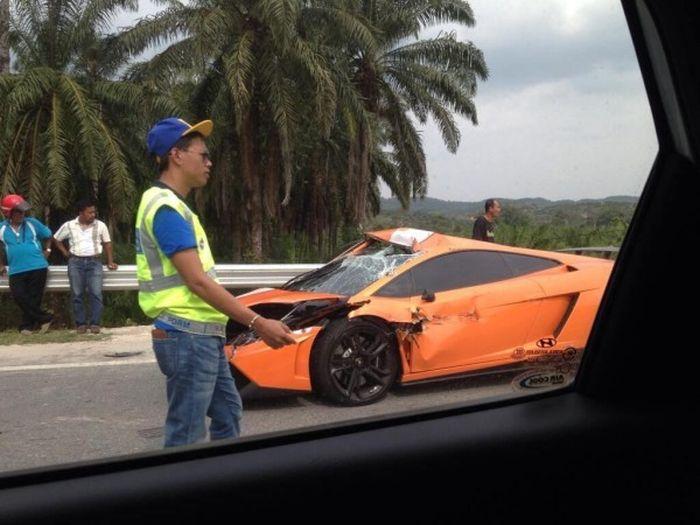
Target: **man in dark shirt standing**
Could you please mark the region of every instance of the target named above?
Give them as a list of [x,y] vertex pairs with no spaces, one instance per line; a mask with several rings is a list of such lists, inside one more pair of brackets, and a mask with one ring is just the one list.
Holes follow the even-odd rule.
[[495,242],[494,234],[495,230],[495,219],[501,214],[501,207],[499,202],[494,199],[488,199],[485,203],[485,214],[477,218],[474,224],[472,238],[475,240],[490,242]]

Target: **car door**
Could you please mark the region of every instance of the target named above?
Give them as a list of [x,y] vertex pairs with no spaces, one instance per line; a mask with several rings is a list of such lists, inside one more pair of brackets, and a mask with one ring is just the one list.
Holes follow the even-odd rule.
[[530,362],[541,363],[573,363],[575,356],[579,358],[589,334],[594,317],[600,302],[604,284],[607,282],[612,264],[606,261],[597,261],[585,262],[574,268],[552,259],[512,253],[502,253],[505,259],[515,275],[526,275],[541,288],[543,295],[538,316],[527,336],[522,357]]
[[472,250],[452,253],[429,260],[411,270],[416,293],[410,297],[413,314],[421,320],[421,331],[414,335],[414,346],[411,353],[410,368],[412,373],[449,370],[508,361],[515,350],[522,345],[537,315],[542,297],[542,289],[528,278],[515,278],[499,251]]
[[[566,324],[575,308],[581,291],[585,290],[587,280],[577,279],[575,270],[556,260],[516,253],[502,253],[506,262],[516,276],[527,275],[529,280],[537,284],[542,292],[542,299],[537,317],[526,337],[521,357],[536,363],[547,363],[551,358],[555,358],[572,345],[582,346],[579,340],[559,339],[562,329]],[[588,315],[592,320],[593,313]],[[598,301],[594,305],[597,309]]]

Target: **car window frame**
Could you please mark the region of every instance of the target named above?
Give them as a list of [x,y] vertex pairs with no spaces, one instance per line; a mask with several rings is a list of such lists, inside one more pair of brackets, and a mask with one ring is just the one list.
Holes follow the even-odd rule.
[[[4,501],[10,503],[15,516],[36,516],[30,512],[30,504],[38,505],[39,502],[55,501],[61,503],[55,496],[52,500],[51,494],[43,484],[50,483],[62,487],[66,494],[74,494],[74,500],[67,502],[74,507],[64,504],[63,511],[79,516],[79,509],[74,506],[89,501],[88,491],[82,494],[78,488],[90,489],[90,483],[98,476],[105,476],[104,482],[111,482],[111,492],[101,485],[95,489],[103,490],[101,503],[118,501],[117,496],[122,481],[129,476],[137,474],[140,469],[145,469],[144,474],[161,474],[160,478],[151,483],[158,483],[160,491],[171,483],[170,478],[161,476],[163,471],[151,468],[165,465],[178,466],[189,471],[189,478],[193,479],[216,470],[216,465],[203,461],[221,455],[230,455],[234,459],[237,454],[241,459],[248,453],[255,452],[257,448],[245,441],[235,444],[217,444],[217,446],[197,445],[188,450],[176,450],[165,453],[150,453],[146,455],[119,459],[114,458],[77,465],[51,467],[30,473],[8,476],[0,474],[0,486],[3,490],[3,496],[8,496]],[[617,406],[604,389],[599,389],[595,381],[582,385],[577,381],[576,386],[552,393],[517,400],[516,410],[508,410],[512,403],[500,404],[489,403],[479,406],[476,411],[465,410],[464,407],[453,409],[459,412],[450,414],[444,410],[432,412],[416,423],[425,423],[422,428],[433,428],[437,433],[441,429],[455,428],[456,422],[450,416],[461,415],[467,425],[478,421],[483,416],[493,423],[518,421],[530,431],[538,418],[532,416],[539,414],[541,409],[548,414],[556,413],[551,406],[540,409],[541,401],[549,401],[555,404],[554,409],[569,406],[569,418],[580,413],[577,407],[568,402],[575,398],[577,402],[586,400],[592,408],[594,414],[598,416],[604,413],[623,416],[616,426],[611,424],[610,428],[619,428],[628,423],[635,415],[617,398]],[[663,162],[677,153],[669,134],[671,127],[662,105],[656,77],[659,73],[650,67],[647,46],[651,48],[655,44],[644,40],[645,33],[640,20],[650,15],[652,25],[664,10],[660,2],[647,16],[641,8],[647,8],[651,0],[622,0],[637,50],[641,55],[642,71],[647,88],[658,131],[660,151],[652,175],[652,179],[659,175],[657,170],[664,168]],[[385,425],[368,422],[366,427],[361,423],[350,428],[341,428],[339,433],[329,430],[330,435],[316,434],[302,431],[297,440],[291,439],[287,436],[269,436],[264,444],[270,447],[283,444],[306,443],[315,446],[314,441],[334,436],[351,437],[359,432],[366,431],[376,437],[381,436]],[[623,245],[605,297],[601,306],[602,311],[610,307],[618,297],[615,292],[618,280],[622,280],[628,255],[631,259],[633,253],[631,243],[626,241]],[[645,214],[649,211],[653,192],[645,190],[630,230],[626,238],[635,237],[642,227]],[[614,354],[617,348],[604,348],[606,338],[612,335],[600,332],[600,312],[593,329],[598,331],[593,339],[593,350]],[[550,470],[557,471],[562,464],[542,462],[541,458],[546,457],[547,448],[542,440],[534,458],[541,460],[534,464],[549,466]],[[589,359],[584,365],[588,364],[590,368],[583,366],[581,372],[586,376],[591,376],[599,366],[601,371],[607,371],[594,359]],[[643,440],[649,433],[645,431],[640,433],[627,443],[628,450],[635,452],[635,441],[648,442]],[[398,431],[409,423],[401,418],[389,421],[389,428]],[[541,504],[549,491],[555,491],[556,487],[547,486],[541,490],[539,499],[532,500],[531,504]],[[581,443],[585,440],[577,440],[574,433],[569,432],[562,434],[558,443],[568,439],[575,443]],[[149,501],[145,493],[136,491],[131,487],[132,497],[140,498],[145,506]],[[542,433],[543,437],[550,436],[558,430],[567,428],[561,423]],[[39,512],[44,512],[43,516],[46,520],[51,514],[52,506],[39,507]],[[372,446],[373,439],[365,439],[357,444],[357,451],[363,446]],[[639,458],[647,459],[649,451],[642,448],[639,452]],[[492,488],[502,497],[504,488],[502,484]],[[577,513],[586,510],[581,508],[581,501],[577,500],[574,509]],[[608,362],[608,373],[622,372],[621,368],[617,370]],[[641,477],[635,480],[635,490],[646,480]],[[492,480],[488,477],[489,482],[483,484],[483,491],[490,490]],[[586,506],[594,505],[598,502],[594,499],[585,499]],[[517,497],[517,492],[509,492],[509,503]],[[675,421],[671,418],[671,422],[681,423],[684,419],[682,412]],[[691,140],[689,145],[697,154],[700,150]],[[675,428],[671,423],[665,426],[667,432],[671,433]],[[674,37],[667,30],[664,36],[667,42]],[[449,435],[442,435],[443,447],[449,440]],[[650,365],[641,362],[630,364],[637,367]],[[337,458],[341,457],[344,448],[339,445]],[[563,488],[567,491],[577,493],[570,485]],[[512,485],[517,478],[511,477],[506,480]],[[509,434],[502,432],[496,435],[505,438]],[[680,111],[688,111],[687,106],[681,105]],[[600,402],[599,406],[595,405],[596,393]],[[566,419],[566,413],[561,410],[562,420]],[[651,186],[655,188],[656,180],[651,180]],[[594,354],[587,350],[585,358]],[[611,321],[606,324],[612,333]],[[252,475],[243,481],[250,481],[254,479]],[[290,457],[294,450],[290,450],[286,458]],[[16,491],[23,488],[27,490],[21,493]],[[285,487],[280,487],[278,492],[282,493]],[[636,369],[648,371],[648,367]],[[664,57],[664,48],[659,51]],[[684,431],[675,431],[680,436]],[[661,407],[668,413],[666,405]],[[653,217],[661,217],[657,212]],[[673,399],[682,403],[683,399]],[[672,496],[670,491],[664,496]],[[641,422],[646,421],[639,415]],[[653,432],[653,436],[662,436]],[[523,419],[517,418],[519,413]],[[587,423],[595,419],[589,418]],[[491,439],[492,444],[498,442]],[[479,455],[475,455],[475,463]],[[214,480],[220,482],[220,477]],[[601,425],[602,429],[609,428]],[[10,494],[9,490],[16,490]],[[657,193],[656,200],[660,199]],[[426,464],[425,469],[430,469]],[[553,507],[548,507],[551,512]],[[205,454],[201,451],[210,452]]]

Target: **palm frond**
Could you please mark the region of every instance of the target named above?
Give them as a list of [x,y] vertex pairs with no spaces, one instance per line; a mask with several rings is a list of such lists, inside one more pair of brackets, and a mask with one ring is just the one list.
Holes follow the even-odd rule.
[[373,174],[381,179],[389,188],[393,196],[397,197],[403,209],[408,209],[410,202],[410,188],[407,184],[402,184],[400,174],[400,168],[390,157],[387,153],[379,149],[374,154],[372,160],[372,168]]
[[237,109],[241,112],[247,108],[250,102],[251,96],[251,88],[250,84],[254,69],[254,57],[252,48],[254,40],[254,32],[251,30],[247,30],[238,38],[234,45],[233,50],[230,54],[226,55],[223,60],[226,80],[234,103]]
[[14,120],[10,120],[7,126],[9,131],[8,135],[11,139],[11,146],[6,150],[4,159],[5,167],[2,184],[3,194],[17,190],[20,186],[20,172],[24,156],[28,124],[32,116],[31,113],[27,113],[14,125]]
[[182,71],[195,69],[199,65],[199,60],[197,41],[190,37],[179,41],[169,46],[146,62],[131,65],[124,74],[125,79],[134,82],[140,82],[150,80],[166,85],[173,85]]
[[313,82],[315,94],[314,98],[315,104],[315,113],[317,120],[321,126],[324,136],[327,136],[333,123],[336,108],[337,96],[334,82],[322,56],[318,54],[303,40],[299,39],[296,42],[293,56],[303,70],[307,72]]
[[328,26],[326,30],[331,33],[339,33],[333,37],[344,45],[350,44],[361,49],[370,54],[374,53],[378,47],[378,43],[374,33],[378,30],[370,26],[369,22],[345,7],[326,4],[304,8],[301,20],[302,25],[311,34],[317,31],[320,24],[324,24]]
[[96,147],[99,138],[96,126],[97,119],[96,109],[86,96],[84,89],[71,77],[64,75],[60,79],[58,90],[62,99],[62,103],[70,113],[74,120],[77,133],[77,141],[80,148],[80,159],[86,171],[87,178],[95,185],[99,179],[99,161]]
[[110,202],[115,203],[119,201],[120,205],[113,208],[120,220],[127,220],[131,218],[134,207],[135,186],[129,172],[121,146],[114,137],[103,121],[97,120],[98,134],[101,146],[103,158],[103,169],[101,173],[101,178],[106,180],[107,191]]
[[461,42],[456,39],[455,34],[451,33],[436,38],[418,41],[390,50],[383,58],[383,62],[391,64],[411,64],[415,63],[426,66],[431,66],[447,72],[454,73],[468,71],[476,75],[482,80],[488,79],[489,72],[482,52],[472,42]]
[[446,104],[455,112],[470,119],[474,125],[478,124],[476,108],[472,100],[473,91],[470,86],[463,86],[458,78],[448,72],[440,71],[434,68],[414,63],[410,64],[406,63],[402,65],[400,70],[396,69],[389,70],[390,74],[396,81],[401,83],[405,86],[409,86],[414,83],[430,93],[435,98]]
[[[455,122],[451,111],[446,108],[442,101],[436,98],[421,84],[413,81],[413,77],[398,70],[392,70],[390,76],[396,80],[396,86],[394,90],[402,93],[411,109],[416,115],[422,124],[426,124],[428,113],[432,116],[439,128],[446,146],[451,153],[455,153],[459,145],[461,133]],[[462,103],[469,103],[468,99]]]
[[51,203],[58,207],[65,208],[68,204],[65,199],[71,179],[71,174],[68,164],[68,142],[65,132],[66,124],[60,96],[55,92],[52,97],[51,114],[44,137],[46,165],[46,189]]
[[118,43],[124,51],[132,55],[137,55],[149,48],[156,47],[162,47],[177,41],[182,38],[189,35],[188,21],[197,11],[193,8],[178,5],[172,6],[157,14],[142,18],[136,25],[129,29],[120,33]]
[[32,69],[28,71],[17,80],[12,90],[8,95],[6,101],[6,111],[18,113],[28,108],[41,105],[42,101],[55,88],[57,77],[56,73],[53,69],[45,67]]
[[28,190],[27,194],[30,200],[37,207],[41,209],[47,203],[45,187],[45,182],[42,171],[43,165],[43,159],[41,158],[43,151],[42,145],[40,138],[42,123],[43,111],[39,109],[36,113],[27,145],[27,165],[26,169],[28,182]]
[[290,197],[292,181],[292,164],[291,145],[293,138],[293,131],[296,125],[297,117],[289,84],[282,76],[280,67],[274,67],[274,62],[268,70],[264,89],[267,94],[268,105],[271,111],[279,142],[283,170],[284,190],[284,196],[280,206],[284,207],[288,205]]

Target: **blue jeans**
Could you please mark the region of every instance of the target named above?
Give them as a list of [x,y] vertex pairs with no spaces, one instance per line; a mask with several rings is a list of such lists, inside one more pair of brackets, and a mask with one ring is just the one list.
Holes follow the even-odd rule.
[[71,290],[73,311],[76,325],[81,326],[86,325],[86,314],[82,296],[87,288],[90,305],[91,319],[90,324],[99,326],[103,309],[102,292],[102,285],[103,267],[100,258],[79,257],[71,256],[68,261],[68,272]]
[[153,330],[153,347],[160,370],[167,377],[166,386],[168,409],[165,426],[165,447],[189,444],[203,441],[206,437],[205,416],[209,416],[211,420],[209,431],[212,440],[236,437],[240,435],[240,421],[242,414],[242,403],[233,378],[223,348],[225,339],[214,336],[205,336],[176,331]]

